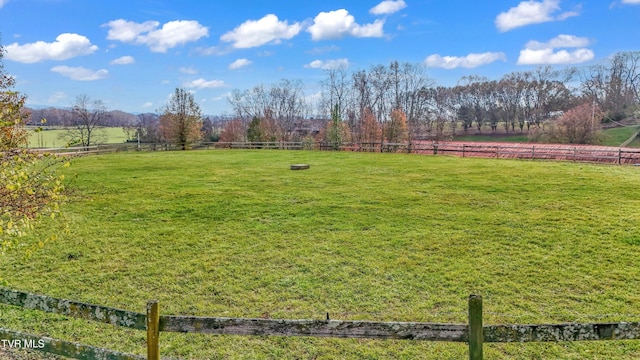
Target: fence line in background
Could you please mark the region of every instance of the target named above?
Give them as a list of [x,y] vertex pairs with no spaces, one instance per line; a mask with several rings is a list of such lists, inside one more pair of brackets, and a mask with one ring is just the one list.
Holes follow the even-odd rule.
[[[470,295],[468,301],[468,324],[454,324],[407,322],[386,322],[327,320],[297,320],[230,318],[183,316],[161,316],[157,300],[148,301],[146,314],[133,312],[0,288],[0,302],[29,309],[59,314],[146,331],[147,335],[147,359],[159,360],[159,342],[160,332],[171,332],[213,334],[291,336],[301,336],[347,338],[388,339],[459,342],[467,342],[469,346],[469,360],[483,359],[483,342],[537,342],[560,341],[624,340],[640,339],[640,322],[547,324],[529,325],[510,324],[504,325],[483,325],[482,296]],[[117,360],[140,359],[141,357],[105,349],[32,335],[0,328],[0,340],[42,345],[32,349],[80,359],[108,359]]]
[[[209,142],[194,144],[190,148],[195,150],[204,149],[267,149],[290,150],[332,150],[366,152],[381,152],[410,153],[430,155],[450,155],[464,157],[504,158],[519,159],[553,160],[626,164],[640,164],[640,149],[636,149],[620,147],[605,147],[553,144],[527,144],[523,143],[505,144],[464,143],[456,142],[430,142],[423,141],[411,143],[350,143],[334,144],[323,142]],[[84,155],[131,151],[163,151],[178,150],[177,147],[167,144],[143,143],[125,143],[119,144],[96,145],[83,147],[35,149],[32,151],[47,152],[63,155]]]

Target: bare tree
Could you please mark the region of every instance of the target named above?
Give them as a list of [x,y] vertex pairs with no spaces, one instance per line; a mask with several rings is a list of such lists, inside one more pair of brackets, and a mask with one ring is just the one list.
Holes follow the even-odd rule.
[[[348,114],[356,119],[356,124],[352,129],[354,137],[358,141],[373,142],[379,140],[379,138],[373,139],[371,138],[371,134],[381,135],[380,131],[368,131],[372,121],[377,122],[371,108],[372,105],[371,92],[366,71],[361,70],[352,74],[351,78],[352,90],[352,109]],[[366,124],[367,128],[363,128]]]
[[272,117],[276,122],[281,130],[283,140],[291,140],[292,135],[297,121],[303,119],[307,111],[307,107],[304,96],[303,89],[303,83],[299,80],[292,80],[284,79],[272,86],[268,95],[268,109]]
[[563,71],[553,70],[550,66],[538,68],[532,75],[533,82],[532,87],[533,94],[535,101],[529,124],[533,123],[536,127],[540,127],[543,122],[550,119],[574,106],[576,100],[576,96],[567,85],[571,81],[575,74],[575,68],[569,68]]
[[408,131],[408,139],[410,142],[418,137],[422,126],[421,122],[427,118],[427,100],[421,91],[421,89],[434,86],[434,81],[428,77],[422,64],[403,63],[391,62],[390,67],[392,75],[391,77],[395,109],[400,109],[405,113]]
[[159,125],[159,117],[157,114],[145,113],[144,114],[140,114],[136,117],[138,118],[135,130],[135,139],[136,139],[142,142],[156,142],[160,140]]
[[629,115],[632,109],[640,103],[640,52],[624,52],[614,55],[610,60],[603,64],[594,65],[580,71],[581,87],[583,94],[587,96],[607,114],[607,117],[613,120],[619,120]]
[[432,119],[429,124],[429,130],[431,138],[437,141],[445,139],[445,131],[446,124],[455,119],[455,109],[451,106],[455,101],[452,95],[452,89],[447,87],[440,86],[423,90],[428,98],[429,104],[430,115]]
[[93,100],[86,94],[81,94],[76,97],[76,101],[72,108],[71,114],[70,125],[63,137],[67,142],[68,145],[80,145],[86,147],[101,142],[106,141],[106,135],[101,127],[105,125],[109,115],[102,100]]
[[[330,68],[325,70],[325,78],[321,83],[322,93],[321,108],[322,114],[329,114],[334,111],[336,104],[341,110],[341,117],[345,119],[346,111],[350,107],[349,98],[349,91],[350,85],[349,78],[347,74],[345,66],[338,66],[340,67]],[[351,126],[354,124],[348,124]]]
[[242,91],[238,90],[234,90],[228,99],[234,110],[237,119],[243,122],[242,126],[246,128],[251,120],[255,118],[266,120],[270,128],[277,127],[277,129],[272,129],[271,132],[277,134],[278,140],[287,140],[291,138],[295,129],[297,122],[305,117],[308,110],[303,91],[303,83],[299,80],[290,80],[284,79],[266,89],[264,85],[256,86],[249,90]]

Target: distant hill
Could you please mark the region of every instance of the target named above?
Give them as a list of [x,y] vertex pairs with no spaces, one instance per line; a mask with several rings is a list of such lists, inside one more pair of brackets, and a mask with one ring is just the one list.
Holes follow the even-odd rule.
[[[73,124],[73,111],[69,108],[61,108],[47,107],[31,106],[26,109],[30,112],[30,116],[28,120],[28,124],[35,125],[39,125],[42,118],[46,119],[46,126],[68,126]],[[113,127],[126,127],[135,126],[138,122],[139,116],[118,110],[108,111],[109,115],[106,120],[104,126]]]
[[[35,105],[24,108],[31,113],[27,123],[30,125],[39,125],[42,118],[47,119],[46,126],[69,126],[73,124],[73,114],[71,108],[59,108],[47,106]],[[113,110],[108,112],[109,116],[104,126],[111,127],[135,127],[150,119],[157,120],[160,115],[153,113],[130,113],[118,110]],[[232,117],[215,115],[203,115],[203,119],[209,119],[212,123],[217,124],[223,123],[228,120],[232,119]]]

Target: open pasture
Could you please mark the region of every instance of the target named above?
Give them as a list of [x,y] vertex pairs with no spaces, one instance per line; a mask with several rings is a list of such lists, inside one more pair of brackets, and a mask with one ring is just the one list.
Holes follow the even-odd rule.
[[[0,257],[0,276],[10,288],[141,312],[149,299],[159,299],[163,315],[324,319],[328,311],[332,319],[466,323],[467,295],[474,293],[484,295],[484,324],[640,321],[640,235],[637,230],[640,211],[640,167],[371,153],[248,150],[217,150],[213,151],[115,154],[77,158],[66,171],[73,200],[65,207],[71,233],[27,259],[14,253]],[[244,359],[323,359],[346,358],[389,359],[462,359],[468,357],[465,344],[406,341],[194,335],[160,333],[162,356],[201,359],[223,358]],[[2,327],[138,354],[144,353],[144,333],[1,305]],[[485,344],[485,357],[493,359],[639,359],[640,340],[561,343]],[[290,164],[309,163],[309,170],[290,171]]]
[[[527,132],[521,133],[517,131],[512,133],[506,133],[502,132],[495,134],[488,130],[483,134],[463,134],[452,137],[456,141],[489,142],[507,142],[526,143],[530,142]],[[611,146],[615,147],[620,146],[632,136],[638,130],[638,126],[628,126],[624,127],[618,127],[603,129],[601,140],[598,145],[607,146]]]
[[[64,136],[67,130],[63,128],[55,128],[51,129],[45,127],[42,132],[37,132],[32,129],[30,130],[31,134],[29,138],[29,148],[46,148],[65,147],[66,143]],[[106,127],[94,129],[94,135],[96,138],[98,143],[111,144],[122,143],[127,140],[127,136],[124,130],[118,127]]]

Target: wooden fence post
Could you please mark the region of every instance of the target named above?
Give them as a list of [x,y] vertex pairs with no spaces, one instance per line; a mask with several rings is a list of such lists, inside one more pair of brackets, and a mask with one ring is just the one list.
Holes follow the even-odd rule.
[[157,300],[150,300],[147,304],[146,324],[147,330],[147,360],[160,360],[159,351],[159,304]]
[[619,166],[621,163],[621,153],[622,151],[619,147],[618,152],[618,157],[617,161],[618,160],[617,162]]
[[483,360],[483,331],[482,308],[482,295],[470,295],[468,301],[469,305],[469,360]]

